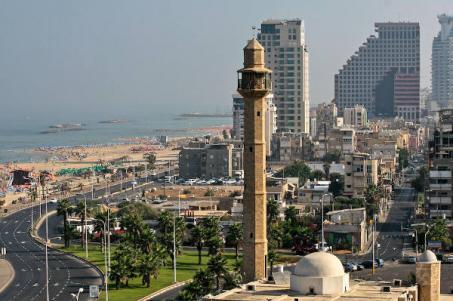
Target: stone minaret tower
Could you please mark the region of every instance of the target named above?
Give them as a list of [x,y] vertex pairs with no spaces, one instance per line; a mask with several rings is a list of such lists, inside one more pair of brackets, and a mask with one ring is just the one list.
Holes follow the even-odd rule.
[[243,263],[244,281],[248,282],[262,279],[266,277],[267,263],[266,210],[266,158],[265,135],[265,119],[266,105],[265,96],[271,91],[271,71],[264,67],[264,49],[257,40],[251,39],[244,49],[244,68],[238,70],[238,91],[244,98],[244,172],[245,176],[243,210],[244,240],[244,254]]
[[435,255],[432,251],[428,250],[419,256],[416,265],[416,279],[418,286],[419,300],[426,301],[440,301],[440,289],[441,263],[437,259]]

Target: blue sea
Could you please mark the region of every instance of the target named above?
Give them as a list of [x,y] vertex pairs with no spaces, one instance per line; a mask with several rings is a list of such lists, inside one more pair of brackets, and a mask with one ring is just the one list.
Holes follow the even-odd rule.
[[[104,144],[111,143],[122,143],[122,138],[137,137],[157,137],[161,135],[166,135],[170,137],[195,136],[201,136],[207,134],[195,129],[214,126],[231,125],[233,118],[180,118],[176,115],[163,115],[158,117],[142,118],[130,118],[124,123],[98,123],[102,120],[60,120],[57,122],[52,122],[36,120],[22,120],[12,123],[0,124],[0,162],[24,162],[41,161],[47,159],[47,155],[34,153],[31,150],[37,147],[47,147]],[[82,131],[69,131],[54,133],[43,134],[39,132],[50,130],[49,126],[63,123],[77,123],[84,124]]]

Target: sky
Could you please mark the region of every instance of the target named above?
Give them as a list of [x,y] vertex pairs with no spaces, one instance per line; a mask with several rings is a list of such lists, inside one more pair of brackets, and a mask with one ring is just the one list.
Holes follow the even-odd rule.
[[441,13],[453,14],[453,0],[306,0],[302,1],[228,0],[221,1],[205,0],[180,1],[168,0],[137,0],[123,1],[109,0],[49,1],[0,0],[0,122],[30,118],[42,120],[128,118],[150,118],[170,113],[197,112],[230,112],[232,105],[231,95],[236,87],[236,70],[242,66],[242,50],[247,40],[253,36],[252,26],[258,26],[262,20],[270,18],[299,18],[305,21],[306,39],[310,55],[310,97],[312,105],[333,99],[334,75],[374,30],[374,22],[391,21],[419,21],[421,28],[421,67],[422,87],[430,86],[430,61],[432,40],[440,28],[436,16]]

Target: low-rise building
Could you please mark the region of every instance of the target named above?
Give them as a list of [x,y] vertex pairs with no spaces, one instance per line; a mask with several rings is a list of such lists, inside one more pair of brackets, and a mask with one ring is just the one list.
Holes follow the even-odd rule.
[[338,249],[340,248],[352,250],[355,252],[361,252],[365,250],[368,240],[368,235],[366,219],[366,212],[365,208],[357,208],[353,209],[348,209],[331,211],[326,214],[328,218],[324,225],[325,238],[328,244],[334,246]]
[[378,185],[378,162],[376,159],[372,159],[370,154],[364,153],[354,153],[352,154],[345,154],[345,182],[344,195],[356,198],[364,197],[365,192],[369,185],[373,184]]
[[323,159],[326,153],[338,153],[342,154],[351,153],[356,150],[356,141],[355,130],[352,128],[335,128],[327,132],[327,138],[322,134],[318,136],[318,141],[315,145],[315,157],[319,159]]
[[271,150],[272,155],[271,159],[275,161],[285,162],[289,162],[297,160],[310,160],[313,156],[313,143],[310,136],[304,133],[278,133],[273,135],[272,143],[271,147],[272,151]]
[[360,127],[364,127],[368,125],[367,111],[365,107],[361,105],[355,105],[354,107],[350,108],[344,108],[343,113],[343,124],[346,126]]
[[213,178],[230,177],[233,175],[232,170],[232,156],[233,144],[206,144],[203,146],[183,147],[179,155],[179,171],[180,177],[187,179],[188,178]]

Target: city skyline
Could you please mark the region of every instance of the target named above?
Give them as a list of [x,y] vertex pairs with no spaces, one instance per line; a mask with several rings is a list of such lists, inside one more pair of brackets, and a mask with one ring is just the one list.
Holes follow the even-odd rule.
[[[125,4],[117,2],[107,6],[102,3],[90,3],[91,6],[62,4],[56,6],[51,0],[37,3],[2,2],[0,34],[0,64],[4,73],[0,86],[0,102],[4,109],[0,115],[4,120],[23,119],[32,112],[35,118],[45,119],[57,114],[62,118],[97,118],[101,112],[107,116],[137,116],[157,115],[156,111],[180,113],[187,111],[213,111],[222,112],[231,110],[231,95],[235,86],[234,68],[242,61],[234,50],[255,34],[251,26],[258,27],[263,20],[271,18],[299,18],[305,22],[306,39],[310,54],[310,106],[331,100],[334,94],[333,77],[366,37],[373,33],[373,22],[400,21],[420,22],[421,34],[421,88],[429,86],[431,75],[430,63],[432,41],[440,29],[437,19],[437,14],[452,14],[453,8],[449,1],[436,1],[427,6],[421,1],[395,1],[376,3],[369,1],[327,1],[323,4],[290,2],[276,4],[269,1],[260,6],[252,1],[242,5],[244,10],[251,13],[238,13],[238,2],[230,2],[215,6],[203,1],[195,3],[157,2],[137,2]],[[214,78],[205,78],[199,69],[211,70],[218,75]],[[213,94],[220,96],[213,101]],[[183,44],[184,54],[179,52]],[[175,112],[175,104],[181,112]]]

